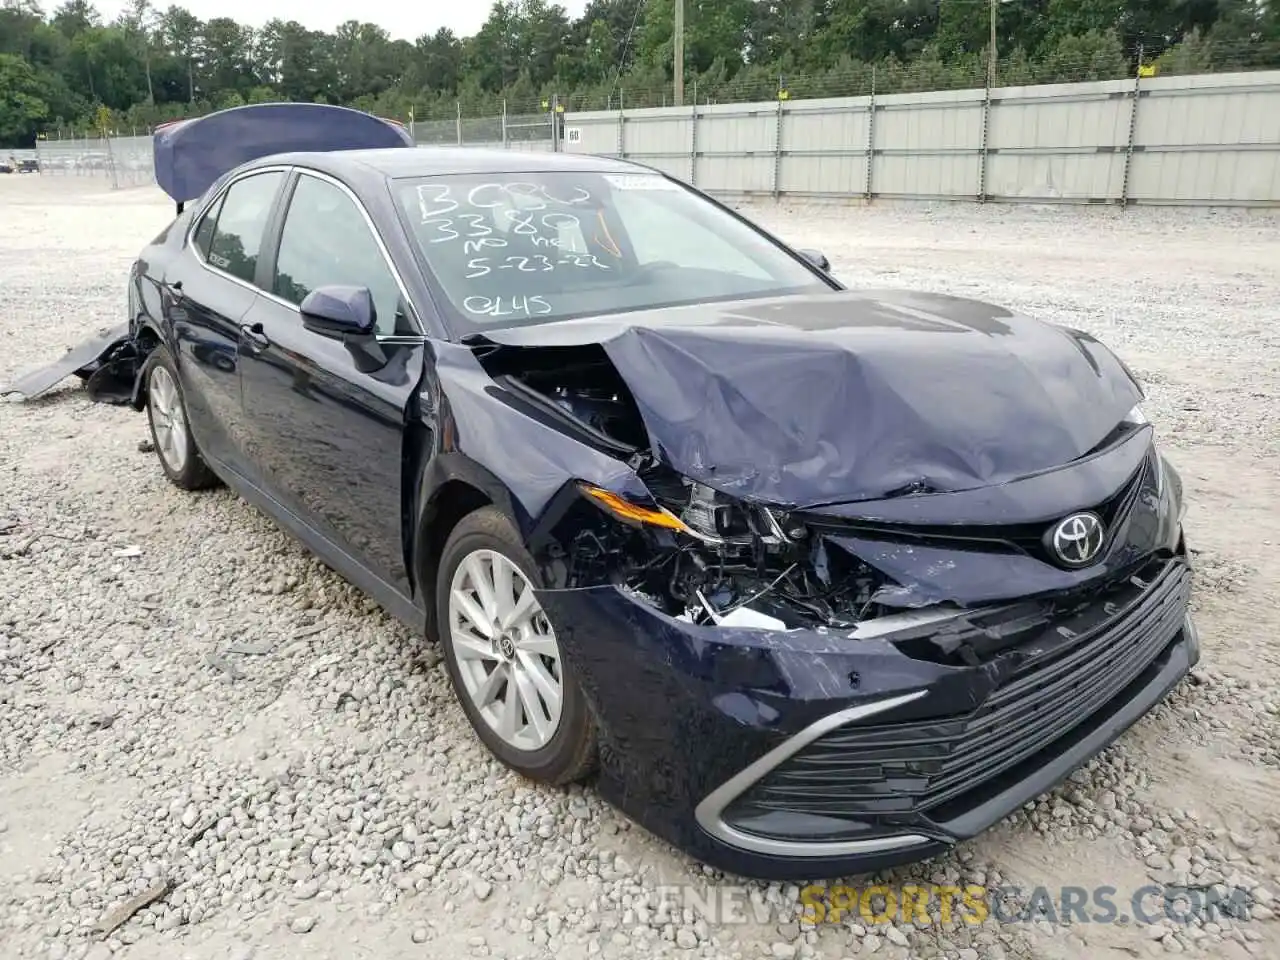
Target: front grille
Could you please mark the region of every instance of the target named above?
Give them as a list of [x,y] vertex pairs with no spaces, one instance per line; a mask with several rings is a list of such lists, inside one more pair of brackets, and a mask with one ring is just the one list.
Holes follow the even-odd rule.
[[[1051,563],[1055,562],[1045,550],[1043,540],[1052,523],[959,525],[885,524],[821,513],[801,511],[791,515],[819,533],[837,536],[850,536],[879,541],[907,542],[923,546],[984,552],[1022,552]],[[1088,507],[1102,519],[1107,534],[1105,550],[1146,487],[1154,483],[1157,467],[1153,451],[1121,487],[1105,500]]]
[[1047,748],[1102,709],[1140,675],[1168,645],[1182,626],[1191,578],[1185,563],[1175,559],[1133,577],[1091,606],[988,665],[1004,675],[986,701],[973,714],[897,724],[855,725],[839,728],[813,742],[756,783],[725,812],[732,819],[774,811],[860,819],[923,813],[947,803],[949,817],[963,812],[966,793],[988,784],[1009,769]]

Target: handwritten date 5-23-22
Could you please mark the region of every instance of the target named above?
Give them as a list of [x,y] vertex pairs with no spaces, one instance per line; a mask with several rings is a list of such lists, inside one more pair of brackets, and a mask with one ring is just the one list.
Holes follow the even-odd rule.
[[600,262],[593,254],[567,254],[551,257],[545,255],[523,256],[508,256],[504,258],[475,258],[468,261],[467,267],[469,271],[464,278],[469,280],[484,276],[496,270],[510,270],[523,273],[536,273],[553,271],[559,265],[570,265],[574,267],[589,268],[593,267],[603,270],[610,270],[608,266]]

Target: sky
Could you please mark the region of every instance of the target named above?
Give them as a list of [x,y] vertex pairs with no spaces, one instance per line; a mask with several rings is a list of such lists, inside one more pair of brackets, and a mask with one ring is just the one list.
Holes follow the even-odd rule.
[[[153,5],[160,9],[166,8],[170,2],[177,2],[203,21],[221,15],[256,28],[273,19],[296,20],[311,29],[331,31],[339,24],[349,19],[371,22],[386,29],[393,39],[413,40],[425,33],[434,33],[439,27],[449,27],[459,38],[475,34],[487,17],[492,4],[487,0],[430,0],[426,3],[415,3],[404,0],[365,0],[355,5],[337,0],[184,0],[153,0]],[[125,4],[116,0],[100,0],[94,4],[107,22],[121,12]],[[557,0],[573,20],[581,15],[587,0]]]

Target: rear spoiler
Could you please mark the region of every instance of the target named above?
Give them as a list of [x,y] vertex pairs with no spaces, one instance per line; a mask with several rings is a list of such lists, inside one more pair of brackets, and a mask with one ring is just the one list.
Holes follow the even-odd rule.
[[156,128],[153,137],[154,169],[157,183],[176,204],[180,215],[186,203],[203,195],[221,176],[243,163],[266,156],[295,152],[318,152],[415,146],[414,140],[404,125],[351,108],[309,103],[269,103],[236,107],[199,117],[167,123]]

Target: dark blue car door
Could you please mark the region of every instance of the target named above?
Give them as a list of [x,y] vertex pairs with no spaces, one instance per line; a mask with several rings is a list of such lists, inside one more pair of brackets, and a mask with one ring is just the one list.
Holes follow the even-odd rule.
[[[309,534],[321,536],[358,565],[352,578],[368,589],[370,574],[404,598],[412,596],[404,555],[402,501],[405,425],[422,371],[425,344],[403,286],[359,199],[336,179],[300,170],[291,186],[271,248],[271,263],[260,266],[258,281],[265,291],[240,322],[240,365],[246,453],[252,482],[296,518]],[[371,290],[378,320],[377,342],[350,345],[305,329],[298,306],[310,290],[332,284],[363,286]]]
[[166,269],[164,286],[167,318],[181,378],[190,427],[199,448],[212,462],[242,472],[245,467],[241,393],[238,367],[239,327],[260,294],[254,283],[264,238],[288,173],[283,169],[256,172],[232,182],[199,219],[186,247]]

